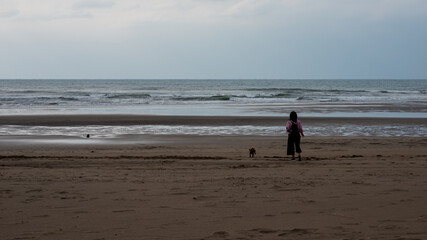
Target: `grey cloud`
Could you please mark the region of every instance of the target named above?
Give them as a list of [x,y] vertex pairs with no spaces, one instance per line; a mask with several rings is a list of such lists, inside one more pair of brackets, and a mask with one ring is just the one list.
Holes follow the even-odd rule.
[[93,15],[90,13],[74,13],[72,14],[67,14],[52,16],[52,19],[74,19],[89,18],[93,18]]
[[0,18],[9,18],[17,16],[20,13],[19,10],[15,9],[12,10],[0,12]]
[[76,9],[95,8],[111,8],[115,3],[114,1],[108,0],[84,0],[79,1],[74,4],[74,8]]
[[90,13],[69,13],[71,14],[47,15],[40,15],[27,18],[27,20],[36,21],[51,21],[65,19],[89,19],[93,18],[93,15]]

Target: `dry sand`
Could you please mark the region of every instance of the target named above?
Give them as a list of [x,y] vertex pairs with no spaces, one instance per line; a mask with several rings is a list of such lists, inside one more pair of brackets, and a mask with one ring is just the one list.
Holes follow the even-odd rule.
[[[176,136],[127,136],[127,140],[136,140],[133,144],[118,138],[116,144],[48,144],[33,136],[33,141],[3,142],[0,146],[0,239],[227,239],[427,239],[427,138],[329,137],[308,137],[302,138],[303,162],[291,161],[285,155],[286,137],[250,136]],[[249,158],[248,149],[253,145],[257,151],[255,158]]]

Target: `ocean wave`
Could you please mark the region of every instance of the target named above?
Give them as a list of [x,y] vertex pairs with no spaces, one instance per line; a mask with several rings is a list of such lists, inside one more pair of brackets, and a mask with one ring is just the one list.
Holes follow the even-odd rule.
[[134,88],[131,90],[146,91],[155,91],[163,89],[159,87],[142,87],[140,88]]
[[0,98],[0,101],[5,102],[17,102],[24,101],[39,100],[48,100],[52,98],[48,97],[35,97],[29,96],[31,97],[14,96],[10,96],[8,97],[4,97]]
[[368,104],[400,105],[404,104],[421,106],[427,102],[426,93],[427,81],[363,81],[359,80],[351,81],[300,81],[296,80],[276,81],[189,81],[181,80],[177,81],[169,80],[148,81],[122,80],[106,80],[102,82],[89,80],[75,81],[61,81],[40,80],[36,81],[10,81],[2,82],[2,89],[0,89],[0,101],[3,109],[32,109],[36,107],[45,107],[49,110],[49,105],[60,105],[51,107],[57,109],[71,107],[101,107],[109,107],[120,110],[122,106],[138,106],[142,104],[148,104],[152,106],[160,106],[167,105],[186,106],[192,104],[215,104],[219,106],[223,105],[229,107],[233,106],[244,107],[256,104],[288,105],[297,103],[302,105],[313,104],[322,104],[327,106],[329,102]]
[[116,94],[108,94],[107,93],[106,98],[111,99],[143,99],[150,98],[151,96],[150,94],[140,93],[120,93]]
[[189,97],[183,96],[177,96],[171,97],[171,100],[178,101],[230,101],[232,97],[238,97],[234,95],[215,95],[213,96],[187,96]]
[[266,92],[273,91],[283,91],[288,93],[297,92],[324,92],[343,93],[365,93],[370,91],[364,90],[356,90],[332,89],[322,89],[302,88],[247,88],[242,90],[247,91],[262,91]]
[[17,90],[15,91],[8,91],[8,93],[19,94],[27,94],[42,93],[50,93],[49,91],[41,90],[43,91],[37,90]]
[[292,94],[288,93],[280,93],[276,94],[258,94],[252,97],[245,96],[248,98],[292,98],[293,96]]
[[[74,97],[60,97],[57,99],[61,100],[66,101],[78,101],[81,99]],[[54,99],[53,97],[52,99]]]
[[324,103],[332,103],[339,102],[343,102],[343,100],[338,98],[328,98],[326,99],[320,99],[319,102]]
[[422,90],[374,90],[369,93],[379,94],[378,93],[382,94],[386,94],[391,95],[391,94],[398,95],[417,95],[421,94],[422,95],[426,93],[426,90],[420,89]]
[[297,101],[306,100],[314,100],[312,99],[314,98],[305,96],[301,96],[296,99]]
[[287,91],[291,89],[292,88],[246,88],[241,90],[245,91]]

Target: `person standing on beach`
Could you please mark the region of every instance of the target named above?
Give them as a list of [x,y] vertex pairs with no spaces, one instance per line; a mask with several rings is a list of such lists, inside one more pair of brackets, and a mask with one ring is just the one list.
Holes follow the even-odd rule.
[[288,135],[287,155],[292,155],[292,160],[295,160],[295,150],[298,154],[298,160],[301,161],[301,154],[300,154],[302,151],[300,147],[300,140],[302,135],[304,138],[304,135],[301,123],[298,119],[297,114],[294,110],[290,114],[290,118],[286,124],[286,128]]

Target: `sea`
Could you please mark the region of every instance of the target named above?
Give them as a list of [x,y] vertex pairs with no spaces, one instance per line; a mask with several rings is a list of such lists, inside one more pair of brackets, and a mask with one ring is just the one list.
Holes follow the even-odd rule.
[[[13,115],[34,115],[121,114],[160,115],[173,117],[178,115],[199,116],[282,116],[286,119],[290,111],[297,111],[301,120],[305,117],[336,118],[416,118],[427,119],[427,80],[409,80],[405,79],[395,80],[281,80],[214,80],[187,80],[183,79],[169,80],[129,80],[125,79],[107,80],[100,79],[94,80],[70,79],[66,80],[42,79],[20,80],[0,80],[0,116]],[[249,135],[285,135],[283,126],[263,126],[254,133],[252,126],[168,126],[156,125],[152,126],[81,126],[77,128],[105,138],[115,137],[126,134],[187,134],[220,135],[238,134]],[[359,126],[345,125],[328,129],[323,126],[304,126],[307,134],[317,136],[410,136],[427,137],[427,126],[421,124],[407,127],[378,124],[378,126]],[[72,127],[65,128],[44,126],[36,126],[2,125],[0,129],[0,135],[55,135],[74,136],[80,132]]]

